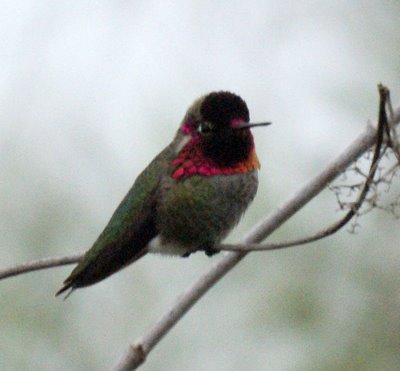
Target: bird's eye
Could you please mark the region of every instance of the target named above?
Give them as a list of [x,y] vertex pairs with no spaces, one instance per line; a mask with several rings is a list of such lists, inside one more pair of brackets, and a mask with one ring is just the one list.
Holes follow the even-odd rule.
[[212,131],[213,129],[213,125],[208,122],[202,122],[199,128],[199,132],[202,133],[208,133]]

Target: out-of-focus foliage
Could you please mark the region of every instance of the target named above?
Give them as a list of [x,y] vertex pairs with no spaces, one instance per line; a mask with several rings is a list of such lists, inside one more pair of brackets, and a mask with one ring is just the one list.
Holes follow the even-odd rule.
[[[400,33],[400,3],[375,1],[319,2],[311,1],[190,2],[134,1],[100,2],[26,1],[2,3],[0,22],[0,265],[6,266],[26,260],[87,250],[141,170],[172,137],[185,110],[194,98],[211,90],[226,89],[241,94],[248,104],[254,121],[271,120],[274,126],[254,132],[261,165],[259,193],[252,207],[228,240],[237,241],[243,233],[331,160],[363,129],[367,119],[376,117],[378,97],[375,85],[381,81],[392,89],[395,105],[399,97]],[[344,232],[312,245],[281,251],[251,254],[202,299],[150,355],[143,370],[397,370],[400,363],[400,262],[398,221],[376,211],[359,220],[361,227],[355,236]],[[185,260],[148,257],[100,284],[73,294],[65,303],[53,296],[72,267],[42,271],[0,282],[0,368],[6,370],[108,370],[126,346],[142,334],[173,301],[175,297],[208,267],[211,259],[200,255]],[[338,217],[334,196],[327,191],[274,235],[274,239],[295,237],[319,229]]]

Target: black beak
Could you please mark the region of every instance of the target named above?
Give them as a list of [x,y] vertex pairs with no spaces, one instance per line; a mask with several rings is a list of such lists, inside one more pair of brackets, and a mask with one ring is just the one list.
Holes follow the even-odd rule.
[[257,123],[248,123],[244,122],[235,127],[235,129],[243,129],[255,127],[266,126],[271,125],[271,122]]

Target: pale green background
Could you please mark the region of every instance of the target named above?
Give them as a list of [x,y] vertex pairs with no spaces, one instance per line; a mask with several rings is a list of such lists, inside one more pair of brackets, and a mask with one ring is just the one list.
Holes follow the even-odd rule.
[[[211,90],[228,89],[241,95],[248,103],[253,121],[271,120],[274,126],[254,131],[261,165],[259,196],[228,241],[237,241],[255,222],[274,209],[348,145],[377,114],[377,82],[383,82],[392,88],[395,104],[399,97],[400,36],[399,1],[58,1],[1,1],[0,22],[0,267],[31,259],[80,252],[89,248],[140,171],[172,137],[191,100]],[[142,370],[398,370],[400,362],[400,258],[398,221],[379,211],[362,218],[357,236],[344,231],[325,241],[282,251],[252,254],[211,290],[152,352]],[[28,274],[0,282],[0,370],[109,370],[126,347],[146,331],[184,289],[209,267],[212,260],[200,254],[185,260],[149,257],[98,285],[75,293],[65,302],[53,296],[72,267],[65,267]],[[275,234],[274,241],[312,233],[339,217],[333,195],[326,192]]]

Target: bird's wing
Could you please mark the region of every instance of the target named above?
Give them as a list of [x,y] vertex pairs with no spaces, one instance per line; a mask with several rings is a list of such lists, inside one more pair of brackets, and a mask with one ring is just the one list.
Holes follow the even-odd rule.
[[56,296],[67,290],[90,285],[107,277],[146,254],[146,247],[149,241],[157,235],[155,223],[158,185],[163,175],[167,170],[174,153],[172,147],[168,146],[160,153],[138,177],[133,186],[115,211],[109,222],[92,247],[64,282],[64,286],[58,291]]

